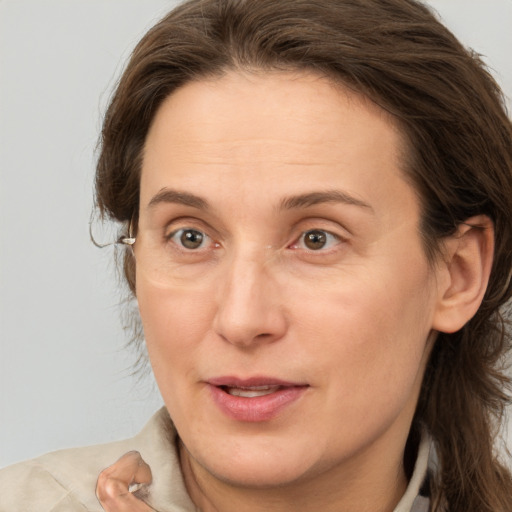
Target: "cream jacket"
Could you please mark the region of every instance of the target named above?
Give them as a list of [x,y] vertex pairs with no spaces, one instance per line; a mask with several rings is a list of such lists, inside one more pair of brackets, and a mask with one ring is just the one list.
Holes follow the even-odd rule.
[[[152,469],[153,480],[145,501],[158,512],[200,512],[191,501],[186,491],[180,470],[175,442],[175,435],[169,433],[169,418],[166,410],[162,407],[151,419],[141,432],[132,439],[102,445],[58,451],[24,462],[0,470],[0,512],[102,512],[103,510],[95,495],[96,480],[101,471],[112,464],[128,451],[137,450]],[[420,447],[413,475],[405,494],[393,512],[428,512],[428,499],[419,495],[419,490],[426,474],[429,448],[429,440],[423,440]]]

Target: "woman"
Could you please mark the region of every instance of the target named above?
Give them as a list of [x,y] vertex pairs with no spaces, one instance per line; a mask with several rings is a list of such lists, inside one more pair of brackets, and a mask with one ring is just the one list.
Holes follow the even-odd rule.
[[[149,357],[166,406],[135,439],[115,444],[58,453],[9,469],[2,479],[15,488],[6,509],[15,510],[22,492],[36,498],[38,510],[101,510],[94,489],[104,510],[236,510],[507,511],[512,509],[512,477],[493,452],[493,439],[506,401],[507,380],[500,367],[510,342],[499,309],[511,296],[512,131],[499,90],[476,57],[468,53],[425,7],[413,1],[191,0],[172,12],[148,33],[135,50],[106,114],[97,171],[97,200],[101,212],[123,224],[124,271],[131,290],[138,302]],[[19,510],[31,510],[28,497]]]

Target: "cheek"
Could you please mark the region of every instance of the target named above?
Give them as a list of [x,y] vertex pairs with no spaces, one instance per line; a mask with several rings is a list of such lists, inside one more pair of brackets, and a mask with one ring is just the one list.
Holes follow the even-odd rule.
[[434,304],[432,298],[431,284],[428,271],[422,266],[417,265],[411,269],[393,268],[388,264],[385,268],[379,267],[375,269],[361,267],[350,273],[346,272],[339,277],[316,281],[312,287],[310,282],[305,284],[298,280],[289,284],[286,303],[300,330],[306,329],[319,334],[324,331],[328,339],[332,338],[340,344],[356,350],[370,344],[383,347],[402,342],[414,343],[414,337],[423,337],[429,332]]
[[343,280],[325,284],[308,293],[296,288],[290,295],[295,313],[296,336],[306,357],[318,363],[312,366],[320,383],[330,388],[330,400],[351,411],[359,411],[354,417],[362,417],[365,408],[381,408],[390,412],[398,410],[409,399],[422,377],[434,303],[432,299],[431,284],[428,269],[417,265],[404,270],[388,265],[386,270],[371,272],[369,268],[363,273],[365,277],[345,275]]
[[199,341],[204,338],[205,334],[212,322],[211,304],[204,298],[209,296],[206,291],[187,288],[169,290],[138,279],[137,283],[137,296],[148,352],[155,375],[160,386],[164,384],[162,380],[171,379],[180,375],[181,368],[185,368],[188,361],[193,361],[196,353],[200,348]]

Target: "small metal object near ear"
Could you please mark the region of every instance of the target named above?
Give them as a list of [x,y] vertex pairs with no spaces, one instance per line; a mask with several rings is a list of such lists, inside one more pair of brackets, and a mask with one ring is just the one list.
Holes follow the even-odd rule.
[[132,246],[135,243],[136,239],[137,238],[131,237],[123,237],[119,239],[119,243]]
[[133,221],[134,223],[133,216],[132,217],[129,222],[128,231],[128,237],[121,237],[118,241],[118,243],[121,243],[126,245],[133,246],[137,238],[133,236]]

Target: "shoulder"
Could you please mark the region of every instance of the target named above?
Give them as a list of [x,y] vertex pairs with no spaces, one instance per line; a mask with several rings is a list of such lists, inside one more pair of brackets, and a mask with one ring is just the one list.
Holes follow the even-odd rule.
[[95,494],[96,483],[99,473],[127,452],[133,450],[139,451],[148,463],[157,466],[162,464],[161,459],[164,453],[170,456],[169,443],[164,426],[166,420],[165,411],[159,411],[139,434],[133,438],[122,441],[88,447],[68,449],[50,453],[29,461],[23,462],[0,470],[0,512],[103,512]]
[[48,470],[41,461],[35,459],[30,461],[22,462],[0,470],[0,512],[58,512],[62,511],[81,512],[88,510],[73,493],[71,489],[67,488],[59,479],[57,475]]
[[131,440],[88,447],[63,450],[46,454],[38,458],[13,465],[0,471],[0,512],[58,512],[62,511],[77,512],[98,512],[103,510],[96,499],[95,490],[98,474],[106,467],[114,462],[124,453],[132,448],[137,443]]

